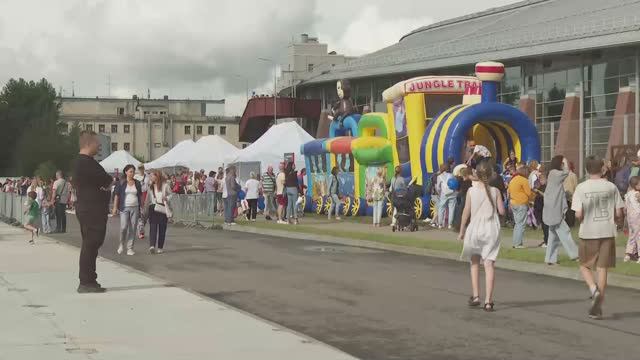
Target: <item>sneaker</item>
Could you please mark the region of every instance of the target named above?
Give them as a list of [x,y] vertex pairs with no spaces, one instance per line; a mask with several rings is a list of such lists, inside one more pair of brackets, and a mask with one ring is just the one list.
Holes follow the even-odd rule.
[[596,288],[592,296],[592,300],[590,309],[589,310],[589,317],[593,319],[598,319],[596,320],[602,319],[602,307],[601,309],[602,301],[602,296],[598,288]]
[[230,223],[228,224],[233,226],[234,225],[238,225],[234,222],[232,222]]
[[256,222],[256,219],[252,219],[251,222]]
[[155,247],[151,246],[153,247],[149,247],[149,251],[148,249],[149,254],[153,254],[157,252],[156,251]]
[[288,224],[288,223],[282,220],[278,220],[277,223],[280,224]]
[[623,258],[623,262],[627,262],[631,261],[631,257],[629,255],[625,255],[624,260]]
[[30,245],[35,245],[35,242],[32,238],[29,242]]
[[341,217],[336,217],[335,220],[340,221],[341,219]]
[[448,230],[452,230],[453,228],[450,224],[448,227]]
[[131,256],[134,255],[135,255],[135,251],[132,249],[128,249],[127,251],[127,255]]
[[157,249],[156,250],[156,254],[162,254],[164,253],[163,249],[159,248]]
[[271,221],[273,219],[271,217],[267,215],[265,218],[267,221]]
[[526,248],[522,245],[516,245],[518,246],[513,246],[513,249],[524,249]]
[[98,284],[86,285],[80,284],[77,289],[77,292],[82,294],[83,293],[102,293],[106,292],[106,289],[102,287]]
[[122,254],[124,252],[124,248],[122,244],[120,244],[117,250],[117,254]]
[[540,245],[541,248],[547,248],[547,244],[542,243],[544,244]]

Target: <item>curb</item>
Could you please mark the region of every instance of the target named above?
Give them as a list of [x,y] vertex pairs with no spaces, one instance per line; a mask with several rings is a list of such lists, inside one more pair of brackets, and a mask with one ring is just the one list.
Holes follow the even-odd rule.
[[[360,247],[394,252],[412,255],[432,257],[462,262],[467,262],[460,259],[459,254],[450,252],[397,245],[380,243],[372,241],[345,238],[323,235],[310,234],[281,230],[275,230],[242,225],[232,226],[224,226],[224,230],[302,240],[309,241],[324,242],[348,246]],[[505,259],[498,259],[495,264],[496,268],[573,280],[583,282],[579,269],[541,264]],[[609,273],[608,281],[608,285],[624,288],[640,290],[640,278],[621,274]]]

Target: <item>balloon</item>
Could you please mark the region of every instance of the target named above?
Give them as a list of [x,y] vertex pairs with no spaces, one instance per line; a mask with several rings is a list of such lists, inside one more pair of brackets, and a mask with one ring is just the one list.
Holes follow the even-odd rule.
[[456,191],[460,188],[460,184],[457,178],[453,177],[447,181],[447,186],[452,190]]

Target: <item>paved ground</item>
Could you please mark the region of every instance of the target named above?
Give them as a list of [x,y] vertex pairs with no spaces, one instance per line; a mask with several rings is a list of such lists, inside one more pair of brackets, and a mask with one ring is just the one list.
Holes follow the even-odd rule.
[[40,237],[36,246],[28,246],[26,232],[0,223],[0,301],[2,312],[0,324],[0,360],[10,360],[137,359],[169,360],[182,359],[265,359],[280,360],[284,359],[349,360],[351,356],[271,323],[261,320],[220,303],[183,290],[160,280],[107,260],[101,259],[99,266],[103,274],[101,281],[110,290],[105,294],[79,294],[75,292],[79,249]]
[[[465,308],[469,290],[468,269],[465,264],[448,260],[332,245],[324,243],[224,231],[209,232],[175,227],[169,228],[166,254],[153,256],[145,254],[146,244],[138,244],[139,253],[131,257],[115,255],[117,222],[112,218],[107,242],[102,250],[102,255],[164,279],[178,286],[189,288],[317,339],[363,359],[579,359],[628,358],[637,346],[640,330],[640,292],[613,288],[608,292],[604,321],[591,321],[586,316],[588,304],[586,287],[580,282],[509,271],[497,271],[496,312],[491,314]],[[78,245],[80,239],[75,220],[70,215],[70,233],[54,238]],[[109,269],[100,267],[104,279]]]

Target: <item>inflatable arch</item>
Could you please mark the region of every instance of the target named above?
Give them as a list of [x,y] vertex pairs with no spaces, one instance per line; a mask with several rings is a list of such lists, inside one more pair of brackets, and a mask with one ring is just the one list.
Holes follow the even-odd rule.
[[457,164],[464,162],[464,149],[466,140],[472,138],[479,144],[486,146],[492,153],[498,165],[502,164],[512,149],[520,161],[540,160],[541,156],[539,139],[535,125],[527,115],[515,107],[497,102],[497,85],[503,74],[504,68],[502,64],[490,63],[479,63],[476,67],[477,76],[482,82],[482,99],[480,103],[458,105],[446,110],[429,124],[422,140],[421,153],[421,165],[423,173],[431,174],[437,172],[440,164],[445,163],[449,158],[453,158]]

